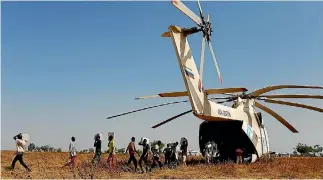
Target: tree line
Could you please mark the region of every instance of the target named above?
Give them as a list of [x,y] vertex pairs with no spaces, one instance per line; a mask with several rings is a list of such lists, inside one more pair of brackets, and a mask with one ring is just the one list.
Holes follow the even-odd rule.
[[323,148],[323,147],[319,145],[309,146],[305,144],[299,143],[298,143],[296,147],[295,149],[294,147],[294,151],[293,154],[295,154],[295,155],[299,153],[300,155],[305,156],[322,156],[323,158],[323,152],[322,154]]
[[37,146],[33,143],[30,143],[28,146],[28,151],[35,152],[62,152],[62,149],[60,148],[55,148],[49,145]]

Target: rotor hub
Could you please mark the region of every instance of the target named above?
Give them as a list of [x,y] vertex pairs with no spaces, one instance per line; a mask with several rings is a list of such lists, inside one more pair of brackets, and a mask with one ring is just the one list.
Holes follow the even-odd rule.
[[212,32],[213,32],[211,23],[209,22],[205,22],[205,24],[202,24],[201,27],[203,34],[203,36],[208,40],[206,41],[210,41],[210,39]]

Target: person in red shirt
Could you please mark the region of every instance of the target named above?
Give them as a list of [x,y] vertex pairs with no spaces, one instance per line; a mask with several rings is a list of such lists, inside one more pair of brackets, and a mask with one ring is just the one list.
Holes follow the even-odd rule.
[[135,157],[135,151],[138,155],[139,156],[140,156],[135,147],[135,137],[133,137],[132,136],[131,141],[128,146],[126,150],[126,154],[127,153],[129,149],[129,157],[127,165],[128,167],[131,163],[132,160],[133,162],[135,167],[135,171],[137,171],[137,159]]
[[237,164],[241,163],[242,165],[242,156],[243,150],[241,148],[237,148],[239,149],[236,149],[237,160]]

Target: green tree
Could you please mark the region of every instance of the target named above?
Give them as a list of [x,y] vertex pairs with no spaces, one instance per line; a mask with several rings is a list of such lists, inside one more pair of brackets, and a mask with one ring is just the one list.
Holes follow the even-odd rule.
[[313,148],[313,152],[316,156],[320,156],[318,155],[323,151],[323,147],[322,147],[319,145],[315,145]]
[[95,151],[94,150],[93,148],[89,148],[89,152],[91,153]]
[[[159,152],[162,152],[162,150],[165,146],[165,145],[162,141],[161,144],[159,147]],[[156,145],[158,141],[159,140],[154,140],[154,141],[150,143],[151,148],[152,147]]]
[[309,146],[305,145],[307,144],[298,143],[298,144],[295,149],[295,151],[299,152],[301,155],[309,155],[312,151],[313,153],[313,147]]
[[28,151],[32,151],[36,149],[36,147],[34,143],[30,143],[28,147]]
[[59,148],[58,147],[57,152],[62,152],[62,150],[63,149]]
[[90,151],[87,149],[85,149],[80,152],[82,153],[88,153]]
[[117,151],[115,152],[120,153],[124,153],[125,152],[125,148],[120,148],[122,149],[117,149]]
[[44,151],[42,152],[48,152],[50,148],[50,146],[48,145],[43,146],[39,147],[42,148],[40,149]]
[[41,151],[41,147],[37,146],[35,147],[35,151],[40,152]]

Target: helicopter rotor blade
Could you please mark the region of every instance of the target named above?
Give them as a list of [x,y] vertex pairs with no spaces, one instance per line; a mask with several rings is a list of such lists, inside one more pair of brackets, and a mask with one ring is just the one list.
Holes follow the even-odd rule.
[[217,63],[215,55],[213,49],[211,41],[208,41],[209,48],[211,52],[215,66],[216,66],[217,71],[220,81],[221,85],[222,83],[222,78],[219,68],[218,63]]
[[268,99],[264,99],[264,102],[276,104],[286,105],[290,106],[299,107],[307,109],[312,110],[319,112],[322,112],[323,114],[323,109],[312,106],[302,104],[291,102],[276,100]]
[[298,133],[298,131],[290,124],[282,117],[272,110],[265,106],[257,102],[255,102],[255,106],[262,110],[266,112],[277,119],[280,122],[284,125],[290,130],[294,133]]
[[193,12],[185,5],[179,0],[171,0],[172,5],[173,5],[186,15],[191,19],[198,25],[201,25],[202,21],[201,21],[200,17],[199,17]]
[[280,94],[277,94],[273,95],[262,95],[257,97],[273,98],[304,98],[319,99],[323,99],[323,96],[321,95],[305,95],[301,94],[297,95],[290,95]]
[[203,35],[202,42],[201,56],[200,65],[200,80],[202,84],[203,81],[203,76],[204,62],[205,47],[206,41],[206,39]]
[[137,112],[145,110],[154,108],[168,105],[176,104],[186,102],[188,102],[188,100],[183,100],[185,101],[178,101],[166,103],[161,104],[153,106],[148,107],[135,110],[120,114],[108,117],[107,119],[109,119],[121,116],[126,115]]
[[230,98],[230,101],[232,97],[215,97],[211,98],[207,98],[210,100],[219,99],[217,100],[224,99],[229,100]]
[[317,89],[323,89],[323,87],[319,86],[300,85],[278,85],[274,86],[270,86],[259,89],[252,92],[247,95],[256,96],[258,96],[265,93],[275,90],[289,88],[300,88]]
[[156,125],[152,126],[152,128],[156,128],[160,126],[173,120],[182,116],[191,112],[192,112],[192,110],[188,110],[188,111],[181,113],[166,120],[161,122],[162,123],[160,123]]
[[203,24],[205,24],[204,18],[202,10],[200,3],[200,1],[198,0],[197,1],[199,9],[200,16]]

